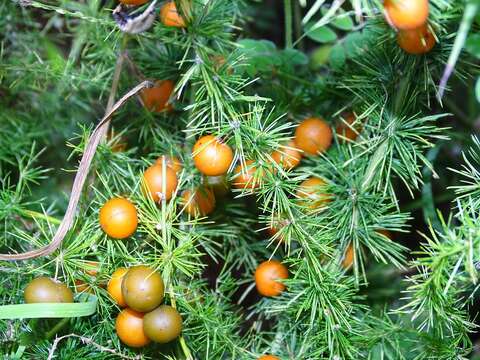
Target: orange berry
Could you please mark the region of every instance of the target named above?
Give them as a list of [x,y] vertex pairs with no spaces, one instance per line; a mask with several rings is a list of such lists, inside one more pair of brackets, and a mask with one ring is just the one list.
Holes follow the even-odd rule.
[[143,320],[144,314],[128,308],[121,311],[116,320],[115,326],[117,334],[121,341],[128,346],[137,348],[142,347],[150,343],[150,339],[145,335],[143,328]]
[[107,291],[114,301],[121,307],[126,307],[127,305],[124,299],[122,292],[122,282],[124,277],[128,270],[128,269],[122,267],[115,270],[110,279],[107,286]]
[[352,244],[349,244],[345,252],[344,257],[342,261],[342,265],[344,269],[349,269],[352,265],[354,261],[354,249]]
[[278,261],[274,260],[270,260],[262,263],[258,266],[254,274],[257,290],[261,295],[271,297],[277,296],[281,294],[285,289],[285,285],[277,280],[288,279],[288,271],[286,267]]
[[[176,172],[171,168],[167,166],[164,170],[161,165],[154,164],[147,169],[144,173],[143,177],[144,185],[144,191],[147,191],[155,202],[159,202],[163,197],[168,201],[172,196],[177,187],[178,183]],[[162,173],[165,169],[165,175]]]
[[281,359],[276,356],[272,355],[263,355],[259,357],[258,360],[279,360]]
[[123,198],[112,198],[105,203],[102,207],[99,214],[99,219],[101,227],[106,234],[115,239],[123,239],[130,236],[135,232],[138,222],[136,207],[129,201]]
[[168,27],[173,27],[184,28],[186,27],[185,22],[178,12],[176,5],[174,1],[169,1],[163,5],[160,11],[160,19],[163,24]]
[[96,276],[98,273],[100,267],[100,263],[96,261],[88,261],[87,260],[86,265],[85,273],[91,276]]
[[295,135],[295,145],[309,155],[318,155],[318,154],[326,151],[331,145],[333,136],[331,128],[327,122],[320,118],[308,118],[301,122],[300,125],[296,128]]
[[418,28],[410,30],[402,30],[398,32],[397,37],[397,42],[400,47],[406,52],[410,54],[417,55],[425,54],[432,50],[436,43],[436,41],[433,35],[426,24]]
[[242,168],[242,164],[236,166],[234,171],[235,177],[232,184],[234,188],[241,189],[248,188],[253,189],[258,188],[260,184],[257,177],[255,182],[254,175],[256,171],[256,167],[253,164],[253,160],[246,160],[245,163],[247,167],[246,169]]
[[291,140],[286,146],[278,150],[274,151],[271,155],[272,158],[276,163],[281,165],[284,169],[289,170],[293,169],[300,163],[302,156],[301,150],[298,150],[295,141]]
[[160,80],[155,82],[154,86],[150,88],[146,88],[142,90],[141,94],[141,98],[145,107],[149,110],[155,112],[161,112],[165,110],[171,110],[172,106],[169,101],[174,89],[174,85],[173,81],[169,80]]
[[107,133],[107,142],[110,144],[112,152],[122,152],[126,150],[128,144],[126,138],[123,136],[117,136],[113,128]]
[[393,238],[393,237],[392,233],[388,230],[384,229],[379,229],[381,230],[377,230],[377,232],[390,239],[391,241]]
[[384,0],[384,8],[392,24],[397,28],[403,30],[408,30],[420,27],[426,23],[429,13],[429,0]]
[[208,215],[215,209],[216,203],[215,197],[213,191],[209,188],[205,187],[197,188],[193,194],[191,190],[186,190],[183,194],[183,199],[185,206],[185,211],[193,217],[204,216]]
[[181,172],[183,168],[183,165],[179,158],[175,156],[170,156],[162,155],[155,161],[155,165],[159,165],[162,166],[164,161],[163,158],[165,158],[165,162],[168,167],[175,171],[175,173]]
[[359,134],[358,133],[361,129],[361,125],[357,124],[353,125],[357,119],[353,113],[347,113],[343,115],[343,121],[342,118],[336,128],[336,132],[340,137],[340,142],[346,141],[344,140],[347,139],[351,141],[355,141]]
[[210,176],[217,176],[225,174],[228,170],[233,160],[233,151],[228,145],[220,141],[212,135],[206,135],[198,139],[193,148],[193,157],[194,163],[198,170],[205,175]]
[[313,210],[323,207],[329,202],[331,201],[331,197],[329,194],[325,194],[322,189],[326,184],[325,180],[315,177],[310,177],[304,181],[300,184],[297,190],[297,197],[303,200],[302,201],[301,204]]

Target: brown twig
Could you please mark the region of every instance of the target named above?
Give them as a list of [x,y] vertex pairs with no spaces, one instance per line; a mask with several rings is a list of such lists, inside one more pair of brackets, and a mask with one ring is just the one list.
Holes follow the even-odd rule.
[[143,89],[151,85],[150,81],[144,81],[133,88],[118,101],[113,104],[116,91],[124,58],[123,56],[119,56],[116,66],[109,100],[107,106],[107,110],[105,115],[100,121],[92,133],[87,144],[75,177],[66,213],[54,236],[52,241],[47,245],[41,248],[18,254],[0,254],[0,260],[13,261],[30,259],[50,254],[56,250],[61,244],[66,234],[70,229],[75,218],[75,214],[81,193],[83,188],[94,156],[99,143],[107,132],[110,118],[128,99],[136,94]]
[[52,360],[54,356],[54,353],[60,341],[64,339],[73,337],[79,339],[84,344],[93,346],[102,352],[107,352],[115,355],[123,359],[133,360],[142,358],[138,355],[133,357],[127,356],[114,350],[101,345],[93,341],[92,339],[74,334],[70,334],[55,338],[55,339],[49,352],[47,360]]

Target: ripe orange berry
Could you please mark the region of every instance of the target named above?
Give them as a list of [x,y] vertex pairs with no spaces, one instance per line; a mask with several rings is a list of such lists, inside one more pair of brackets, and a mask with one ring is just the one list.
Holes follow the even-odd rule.
[[336,132],[340,137],[340,143],[347,139],[351,141],[355,141],[359,134],[358,133],[361,129],[361,125],[357,124],[353,125],[357,119],[353,113],[347,113],[343,115],[343,120],[340,121],[336,128]]
[[121,341],[128,346],[137,348],[142,347],[150,343],[150,339],[145,335],[143,328],[143,320],[144,314],[128,308],[121,311],[116,320],[115,326],[117,334]]
[[326,185],[326,182],[322,179],[315,177],[311,177],[302,182],[299,186],[297,190],[297,197],[302,199],[301,204],[313,210],[320,208],[324,206],[331,201],[331,196],[323,192],[322,188]]
[[318,154],[326,151],[331,145],[333,136],[332,131],[327,122],[320,118],[308,118],[301,122],[299,126],[296,128],[295,135],[295,145],[309,155],[318,155]]
[[279,360],[281,359],[276,356],[272,355],[263,355],[259,357],[258,360]]
[[94,292],[90,285],[85,282],[85,281],[78,279],[77,278],[74,282],[75,286],[75,292],[80,293],[86,292],[90,293],[94,293]]
[[[267,228],[266,231],[269,236],[270,237],[274,237],[281,230],[286,226],[289,224],[289,220],[281,219],[276,221]],[[281,233],[280,236],[277,236],[277,240],[281,242],[285,241],[284,240],[284,237]]]
[[[178,183],[176,172],[171,168],[167,166],[164,170],[161,165],[154,164],[147,169],[144,173],[143,177],[144,185],[144,191],[147,191],[155,202],[159,202],[163,197],[168,201],[172,196],[177,187]],[[162,174],[165,169],[165,175]]]
[[408,30],[420,27],[426,23],[429,13],[429,0],[384,0],[384,8],[389,19],[396,28],[403,30]]
[[278,261],[274,260],[270,260],[262,263],[258,266],[254,274],[257,290],[261,295],[271,297],[277,296],[281,294],[285,289],[285,285],[277,280],[286,279],[288,278],[288,271],[286,267]]
[[215,209],[216,203],[215,196],[213,192],[210,188],[205,187],[197,188],[193,194],[191,190],[186,190],[183,194],[183,199],[185,206],[185,211],[193,217],[205,216],[211,213]]
[[255,182],[254,175],[256,171],[256,167],[253,164],[253,160],[245,160],[246,169],[242,167],[242,164],[236,166],[234,173],[235,177],[232,184],[234,188],[241,189],[247,188],[254,189],[259,187],[260,183],[257,178]]
[[433,35],[430,31],[427,24],[421,26],[418,28],[410,30],[402,30],[398,32],[397,37],[397,42],[400,47],[406,52],[410,54],[417,55],[425,54],[432,50],[436,43],[436,41]]
[[194,163],[198,170],[205,175],[210,176],[217,176],[225,174],[228,170],[233,159],[233,151],[228,145],[220,141],[212,135],[206,135],[198,139],[193,148],[193,157]]
[[128,144],[126,138],[123,136],[119,135],[118,137],[113,128],[107,133],[107,142],[110,144],[112,152],[122,152],[126,150]]
[[98,273],[100,267],[100,263],[97,261],[87,261],[86,264],[85,273],[91,276],[96,276]]
[[[210,58],[212,60],[214,67],[215,70],[218,71],[226,64],[226,60],[224,56],[222,55],[215,55]],[[233,68],[229,67],[226,69],[226,73],[231,75],[233,72]]]
[[267,232],[270,237],[272,237],[276,235],[278,233],[279,229],[275,226],[272,225],[266,229]]
[[184,19],[179,14],[174,1],[169,1],[163,5],[160,11],[160,19],[163,24],[168,27],[175,27],[184,28],[186,27]]
[[130,236],[135,232],[138,222],[136,207],[129,201],[123,198],[112,198],[105,203],[102,207],[99,214],[99,219],[101,227],[106,234],[115,239],[123,239]]
[[127,305],[123,296],[122,291],[122,282],[125,275],[128,271],[128,269],[122,267],[115,270],[110,279],[107,286],[107,291],[114,301],[121,307],[126,307]]
[[142,90],[141,94],[141,98],[145,107],[149,110],[155,112],[161,112],[165,110],[171,110],[172,106],[169,101],[174,89],[174,85],[173,81],[169,80],[160,80],[155,82],[154,86],[150,88],[146,88]]
[[290,170],[296,167],[300,163],[302,156],[301,150],[298,150],[295,141],[291,140],[285,147],[275,151],[271,154],[272,159],[278,164],[279,164],[286,170]]
[[342,261],[342,265],[344,269],[349,269],[352,265],[354,261],[354,249],[352,244],[349,244],[345,252],[344,257]]
[[381,230],[377,230],[377,232],[383,235],[391,240],[393,239],[393,237],[392,233],[388,230],[384,229],[379,229]]
[[119,0],[119,2],[125,5],[134,5],[136,6],[145,4],[148,0]]
[[163,158],[165,158],[165,162],[168,167],[175,171],[175,173],[181,172],[182,168],[183,170],[183,165],[179,158],[175,156],[171,156],[161,155],[155,162],[156,165],[158,165],[162,166],[164,161]]

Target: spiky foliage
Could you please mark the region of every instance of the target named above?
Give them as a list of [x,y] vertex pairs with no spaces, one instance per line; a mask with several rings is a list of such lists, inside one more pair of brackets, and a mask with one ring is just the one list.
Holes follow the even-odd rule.
[[[439,44],[425,56],[410,56],[398,48],[394,33],[383,20],[380,1],[330,2],[284,1],[286,47],[248,37],[263,27],[259,14],[273,14],[260,4],[239,0],[175,1],[187,25],[185,29],[171,28],[156,20],[152,28],[138,35],[124,35],[109,15],[116,2],[99,0],[47,2],[3,2],[0,6],[1,59],[0,68],[0,220],[2,252],[23,252],[49,243],[66,208],[70,183],[78,159],[84,152],[95,121],[102,116],[109,96],[120,96],[144,79],[174,81],[173,111],[153,113],[142,106],[142,97],[132,98],[113,115],[111,133],[98,147],[80,203],[77,219],[58,250],[47,256],[19,263],[2,262],[1,304],[22,303],[22,290],[33,277],[44,275],[64,281],[73,289],[93,292],[99,299],[96,315],[72,320],[10,320],[0,323],[2,356],[16,358],[81,358],[254,359],[267,352],[285,359],[449,359],[465,357],[471,350],[470,334],[476,327],[468,312],[470,299],[476,294],[479,239],[478,220],[478,143],[465,157],[466,166],[456,170],[466,183],[455,188],[459,201],[449,221],[432,219],[433,198],[424,204],[424,194],[432,194],[431,185],[436,149],[460,135],[448,130],[447,116],[435,100],[439,78],[446,64],[464,8],[464,1],[432,0],[429,22]],[[114,320],[119,311],[103,287],[116,267],[147,264],[160,271],[166,285],[166,303],[178,308],[185,322],[181,338],[165,346],[152,345],[136,351],[123,345],[115,335]],[[330,150],[320,156],[304,157],[299,167],[288,171],[271,159],[274,151],[286,152],[297,124],[307,116],[324,116],[334,129],[341,124],[359,135],[354,141],[337,132]],[[224,178],[202,177],[192,161],[192,144],[202,134],[215,134],[233,147],[236,156]],[[136,203],[140,223],[135,235],[122,242],[104,235],[98,224],[98,211],[108,198],[121,195]],[[143,191],[142,172],[161,155],[178,156],[184,168],[177,174],[179,185],[171,200],[156,203]],[[283,261],[289,268],[288,289],[276,298],[260,298],[255,294],[252,274],[259,263],[272,257]],[[411,244],[402,245],[397,238],[414,231],[407,224],[413,218],[404,208],[415,209],[415,203],[405,206],[406,200],[420,196],[421,206],[436,224],[419,251],[408,253]],[[216,211],[207,217],[193,218],[187,214],[183,192],[207,185],[216,188]],[[304,198],[298,184],[311,177],[323,178],[325,185],[316,190],[329,199],[319,208]],[[254,186],[225,191],[238,177],[235,166],[245,169],[248,160]],[[124,60],[117,94],[108,93],[118,57]],[[468,81],[473,67],[462,56],[457,68],[459,80]],[[307,55],[305,38],[332,42]],[[279,21],[269,21],[267,28],[275,36]],[[345,110],[355,113],[354,123],[347,122]],[[251,26],[251,18],[258,19],[258,29]],[[294,31],[299,37],[292,48]],[[353,263],[346,260],[350,248]]]

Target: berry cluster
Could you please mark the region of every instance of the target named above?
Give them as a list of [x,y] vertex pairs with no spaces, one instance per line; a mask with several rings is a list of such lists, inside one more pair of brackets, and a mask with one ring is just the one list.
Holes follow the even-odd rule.
[[385,12],[387,20],[394,28],[398,29],[397,38],[398,45],[407,53],[417,55],[428,53],[432,50],[436,43],[435,38],[428,23],[429,7],[429,0],[386,0],[384,4]]
[[164,298],[164,283],[160,273],[149,267],[140,265],[129,268],[119,268],[113,273],[107,287],[107,291],[118,306],[124,308],[117,317],[115,326],[118,335],[122,342],[131,347],[142,347],[147,345],[152,341],[159,343],[167,343],[175,339],[180,335],[182,328],[182,317],[174,307],[161,304]]

